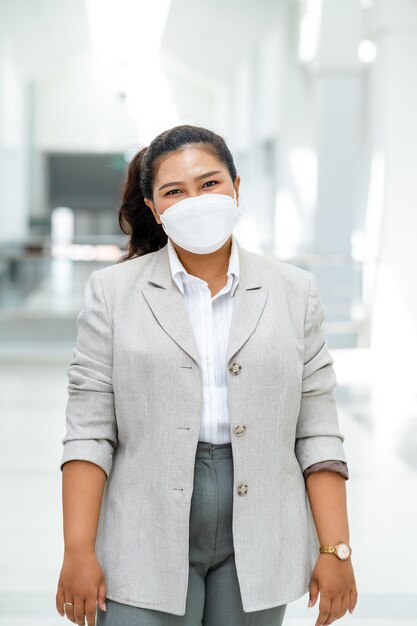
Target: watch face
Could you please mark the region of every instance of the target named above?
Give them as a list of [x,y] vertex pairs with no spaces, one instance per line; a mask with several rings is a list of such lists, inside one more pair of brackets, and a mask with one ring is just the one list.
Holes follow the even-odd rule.
[[342,543],[337,545],[337,553],[339,557],[339,558],[344,559],[342,560],[347,559],[350,555],[350,549],[348,545],[344,543]]

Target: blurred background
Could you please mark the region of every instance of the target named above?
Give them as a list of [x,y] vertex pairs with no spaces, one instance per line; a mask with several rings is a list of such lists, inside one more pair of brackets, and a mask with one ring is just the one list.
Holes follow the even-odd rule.
[[[60,461],[65,430],[66,374],[75,338],[75,319],[82,305],[84,284],[92,270],[114,263],[124,251],[128,239],[119,229],[117,218],[121,186],[130,158],[163,130],[182,123],[206,126],[225,137],[241,177],[241,205],[245,215],[234,233],[245,248],[280,258],[316,273],[326,312],[325,330],[338,381],[336,393],[350,476],[347,485],[352,554],[359,594],[357,609],[337,622],[366,626],[406,626],[417,623],[417,386],[414,356],[417,352],[417,0],[153,0],[0,0],[0,483],[1,489],[0,544],[0,625],[46,626],[63,623],[55,608],[55,595],[63,553]],[[314,625],[319,607],[307,609],[308,595],[287,606],[287,626]]]

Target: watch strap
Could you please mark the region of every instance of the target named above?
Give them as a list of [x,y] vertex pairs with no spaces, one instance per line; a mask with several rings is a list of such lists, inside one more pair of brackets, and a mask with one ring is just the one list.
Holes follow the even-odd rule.
[[[345,542],[342,542],[338,544],[333,546],[325,545],[320,545],[319,549],[320,553],[331,553],[341,560],[346,560],[352,553],[352,549],[349,544]],[[337,549],[341,546],[346,546],[349,550],[349,555],[345,555],[339,554],[339,550]]]

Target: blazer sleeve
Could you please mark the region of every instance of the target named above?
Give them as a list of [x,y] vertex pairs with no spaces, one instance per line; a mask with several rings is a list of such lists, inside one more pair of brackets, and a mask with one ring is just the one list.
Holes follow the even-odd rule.
[[304,326],[304,363],[303,367],[301,403],[296,428],[295,453],[303,473],[310,466],[316,463],[328,460],[337,460],[347,462],[343,444],[345,438],[339,429],[337,409],[333,389],[337,384],[335,373],[333,367],[334,361],[329,352],[322,326],[325,318],[325,313],[320,294],[317,281],[313,273],[308,272],[310,284],[309,294]]
[[303,473],[305,479],[311,474],[320,471],[324,470],[337,472],[341,475],[347,480],[349,479],[349,473],[347,463],[342,461],[336,460],[328,460],[313,464],[306,469]]
[[118,444],[112,376],[112,356],[113,333],[107,310],[99,269],[91,273],[85,286],[84,295],[84,305],[77,318],[76,346],[73,350],[73,358],[67,371],[69,382],[67,389],[68,395],[66,410],[66,433],[62,441],[64,447],[60,467],[61,471],[64,463],[71,460],[85,460],[96,464],[102,468],[108,477],[110,473],[113,453]]

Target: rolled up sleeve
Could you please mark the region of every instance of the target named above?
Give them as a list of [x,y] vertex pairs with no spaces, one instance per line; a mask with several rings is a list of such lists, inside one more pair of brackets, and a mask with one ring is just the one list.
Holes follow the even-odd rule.
[[112,456],[118,444],[113,386],[112,382],[113,340],[113,332],[108,313],[99,270],[91,272],[85,286],[84,295],[84,305],[77,318],[76,324],[77,328],[75,348],[73,350],[73,358],[67,371],[69,382],[67,389],[68,395],[66,410],[66,433],[62,441],[64,447],[60,467],[61,471],[65,462],[72,460],[85,460],[96,464],[102,468],[108,477],[112,466]]
[[301,468],[303,472],[313,464],[331,459],[347,462],[343,444],[345,438],[339,429],[338,417],[336,403],[333,393],[333,389],[337,384],[335,373],[333,367],[334,360],[330,355],[322,326],[325,318],[325,313],[316,279],[313,273],[309,272],[310,287],[304,329],[305,341],[301,404],[296,429],[295,453]]
[[305,479],[311,474],[323,470],[332,471],[340,474],[347,480],[349,479],[349,475],[347,463],[342,461],[336,460],[329,460],[316,463],[308,467],[303,473]]

